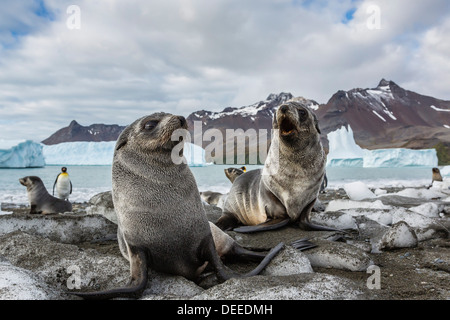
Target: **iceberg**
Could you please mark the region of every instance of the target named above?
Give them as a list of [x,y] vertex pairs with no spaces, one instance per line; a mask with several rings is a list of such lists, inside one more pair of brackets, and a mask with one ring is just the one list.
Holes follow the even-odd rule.
[[0,168],[20,168],[37,167],[41,167],[45,166],[45,160],[42,151],[42,144],[29,140],[0,140]]
[[[70,142],[51,145],[42,145],[46,164],[51,165],[112,165],[113,156],[116,143],[114,140],[109,142]],[[205,150],[198,146],[190,143],[186,143],[183,152],[189,166],[203,166],[207,165],[205,158]]]
[[450,166],[444,166],[440,171],[442,176],[449,176],[450,178]]
[[414,150],[408,149],[399,148],[395,149],[390,149],[366,150],[363,163],[363,167],[401,167],[416,166],[437,167],[438,163],[437,153],[435,149]]
[[329,141],[329,152],[327,158],[327,166],[332,167],[365,167],[369,168],[384,167],[399,167],[414,166],[437,167],[438,161],[436,150],[432,149],[416,150],[401,148],[384,149],[370,150],[364,149],[357,145],[354,139],[353,132],[350,126],[347,128],[343,127],[326,135]]
[[43,145],[43,152],[45,159],[47,165],[111,165],[113,157],[116,141],[111,141],[109,142],[68,142],[51,145]]
[[201,147],[191,143],[185,143],[184,149],[183,150],[183,154],[186,159],[189,166],[202,166],[209,165],[205,160],[205,151],[206,150]]
[[327,137],[329,142],[329,152],[327,156],[327,166],[334,167],[359,167],[363,166],[364,150],[359,146],[355,142],[352,129],[348,125],[348,129],[344,126],[335,131],[328,133]]

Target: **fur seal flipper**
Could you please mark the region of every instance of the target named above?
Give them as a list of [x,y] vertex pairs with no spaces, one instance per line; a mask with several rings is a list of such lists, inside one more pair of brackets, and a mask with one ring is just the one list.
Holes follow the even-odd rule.
[[309,239],[304,238],[302,239],[296,240],[292,242],[291,241],[291,246],[300,251],[303,251],[317,247],[317,245],[313,243],[310,242]]
[[261,224],[254,226],[243,226],[236,228],[233,229],[233,231],[241,233],[251,233],[256,232],[273,230],[281,228],[287,225],[291,222],[289,218],[285,218],[287,219],[277,219],[269,220]]
[[130,252],[130,262],[131,278],[128,285],[125,287],[109,290],[96,292],[68,292],[71,294],[79,296],[87,300],[103,300],[120,297],[131,298],[138,298],[145,289],[148,281],[147,258],[144,250],[140,248],[133,248]]
[[[241,247],[228,235],[207,220],[196,182],[185,158],[181,156],[181,162],[173,158],[181,155],[184,142],[172,137],[177,129],[187,129],[186,118],[161,112],[140,118],[127,127],[121,134],[117,141],[112,164],[112,195],[118,223],[117,237],[121,253],[130,263],[131,282],[128,287],[87,294],[78,292],[73,294],[88,298],[138,297],[146,287],[148,270],[183,276],[188,279],[197,282],[208,264],[212,267],[220,280],[254,275],[260,272],[281,249],[283,245],[278,245],[266,255],[258,253],[253,254]],[[236,273],[224,265],[221,258],[235,255],[262,262],[250,273],[243,275]]]

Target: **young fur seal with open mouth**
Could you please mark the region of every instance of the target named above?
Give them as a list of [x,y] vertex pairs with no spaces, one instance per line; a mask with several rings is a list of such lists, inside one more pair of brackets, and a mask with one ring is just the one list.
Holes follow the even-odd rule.
[[312,224],[309,219],[309,215],[317,198],[325,174],[326,156],[320,141],[320,131],[317,118],[312,111],[296,102],[287,102],[278,108],[273,120],[273,126],[274,132],[271,144],[263,169],[249,171],[235,179],[223,208],[223,214],[216,224],[223,230],[228,230],[240,225],[245,225],[233,230],[240,232],[255,232],[279,228],[291,222],[297,223],[302,228],[308,230],[336,230]]
[[[136,120],[123,131],[116,144],[112,168],[112,192],[114,205],[118,220],[118,239],[121,253],[130,263],[131,279],[127,287],[92,293],[71,292],[84,298],[103,299],[117,297],[139,297],[146,287],[149,269],[175,275],[180,275],[194,281],[198,280],[200,275],[208,264],[212,265],[219,279],[224,280],[234,277],[257,275],[283,247],[282,242],[266,255],[246,250],[241,247],[230,237],[214,225],[208,222],[194,177],[186,162],[179,164],[174,163],[173,156],[179,156],[183,150],[174,149],[181,141],[172,141],[172,135],[176,129],[187,130],[187,123],[184,117],[163,113],[156,113]],[[262,261],[254,270],[244,276],[232,271],[223,264],[219,256],[236,255]]]

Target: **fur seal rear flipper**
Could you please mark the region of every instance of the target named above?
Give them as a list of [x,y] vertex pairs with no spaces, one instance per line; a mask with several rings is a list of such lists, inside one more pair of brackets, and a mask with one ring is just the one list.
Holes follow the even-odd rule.
[[[115,297],[138,297],[147,286],[147,273],[149,269],[168,274],[179,275],[196,282],[208,264],[212,267],[221,281],[234,277],[256,276],[283,247],[282,242],[266,255],[249,251],[239,246],[233,239],[207,220],[196,182],[185,158],[181,156],[185,138],[180,144],[180,137],[176,133],[186,133],[187,123],[184,117],[163,113],[157,113],[140,118],[123,130],[117,141],[112,164],[112,195],[118,223],[117,237],[121,253],[130,263],[131,280],[126,287],[91,293],[85,292],[69,292],[87,299],[107,299]],[[243,275],[235,272],[223,264],[221,257],[238,256],[262,262],[251,272]]]

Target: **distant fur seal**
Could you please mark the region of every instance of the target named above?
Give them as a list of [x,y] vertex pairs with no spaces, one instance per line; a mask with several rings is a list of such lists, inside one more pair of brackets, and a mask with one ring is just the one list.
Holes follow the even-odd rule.
[[235,180],[229,193],[223,209],[223,213],[216,225],[223,230],[228,230],[239,225],[248,226],[233,229],[240,232],[253,232],[282,227],[291,222],[298,223],[301,228],[308,230],[335,230],[310,223],[309,215],[317,198],[325,172],[326,158],[320,139],[320,131],[317,118],[312,111],[296,102],[287,102],[278,108],[273,120],[273,129],[275,129],[270,148],[263,169],[249,171],[239,177]]
[[429,189],[433,186],[434,181],[442,182],[443,180],[442,176],[440,172],[439,168],[434,167],[433,169],[432,167],[432,180],[431,184],[426,188]]
[[224,169],[225,173],[225,174],[229,180],[233,183],[237,177],[243,174],[247,171],[245,166],[244,166],[240,168],[235,168],[231,167],[231,168]]
[[35,214],[40,213],[45,214],[58,213],[62,213],[72,211],[72,204],[68,201],[62,200],[52,196],[49,194],[42,181],[39,177],[35,176],[27,176],[18,180],[23,185],[27,187],[27,193],[30,204],[31,205],[30,214]]
[[55,189],[56,187],[57,196],[59,199],[68,200],[70,194],[72,194],[72,183],[71,181],[66,167],[62,167],[61,169],[61,173],[58,174],[54,183],[53,188],[53,197],[55,194]]
[[208,191],[203,191],[205,192],[200,192],[201,199],[207,203],[211,205],[219,206],[218,205],[221,201],[222,203],[225,196],[226,198],[226,194],[223,194],[218,192]]
[[[203,191],[205,192],[200,192],[201,199],[211,205],[214,205],[219,207],[222,208],[225,200],[226,200],[227,194],[223,194],[218,192],[208,191]],[[226,177],[233,183],[236,178],[246,172],[246,167],[244,166],[240,168],[235,168],[231,167],[224,170]]]
[[435,180],[436,181],[442,182],[443,180],[442,176],[440,172],[439,168],[432,168],[432,184]]
[[223,280],[240,275],[227,268],[219,257],[229,254],[262,260],[258,267],[245,276],[257,275],[284,245],[279,244],[266,255],[245,250],[238,245],[221,230],[208,222],[194,177],[186,163],[175,164],[171,157],[177,145],[177,154],[183,153],[178,148],[179,141],[171,141],[172,133],[178,129],[187,129],[186,118],[160,112],[138,119],[124,130],[119,137],[115,149],[112,168],[112,192],[114,205],[118,220],[118,240],[121,253],[130,263],[131,279],[127,287],[92,293],[72,293],[85,298],[109,298],[121,296],[138,297],[147,285],[148,269],[176,275],[180,275],[195,281],[208,264],[212,265],[219,279]]

